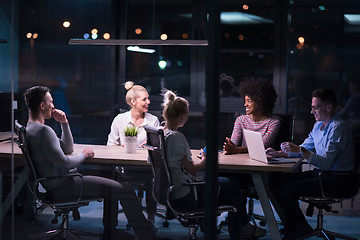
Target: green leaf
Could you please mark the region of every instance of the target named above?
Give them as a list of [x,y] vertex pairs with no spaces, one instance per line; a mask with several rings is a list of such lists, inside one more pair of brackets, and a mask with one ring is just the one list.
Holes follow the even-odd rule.
[[139,132],[138,128],[134,126],[127,126],[124,131],[125,136],[137,136]]

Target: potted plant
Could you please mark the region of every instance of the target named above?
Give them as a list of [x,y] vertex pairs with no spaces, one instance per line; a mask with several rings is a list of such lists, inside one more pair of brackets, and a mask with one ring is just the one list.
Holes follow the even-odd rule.
[[126,154],[127,153],[136,153],[137,145],[137,136],[139,132],[139,129],[135,126],[127,126],[124,130],[125,140],[125,144],[124,142]]

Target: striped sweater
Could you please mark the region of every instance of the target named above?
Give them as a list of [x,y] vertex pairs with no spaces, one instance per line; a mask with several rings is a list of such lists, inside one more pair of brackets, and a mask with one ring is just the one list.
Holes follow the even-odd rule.
[[262,121],[256,122],[251,119],[249,115],[240,115],[235,121],[233,131],[231,136],[231,140],[236,146],[247,147],[246,142],[243,136],[243,129],[252,130],[252,131],[261,132],[265,148],[270,147],[275,140],[280,127],[280,120],[272,118],[268,118]]

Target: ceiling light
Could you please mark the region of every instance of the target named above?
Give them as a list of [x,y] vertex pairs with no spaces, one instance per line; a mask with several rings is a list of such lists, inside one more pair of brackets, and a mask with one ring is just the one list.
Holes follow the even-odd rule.
[[127,49],[129,51],[139,52],[146,53],[153,53],[156,51],[153,49],[140,48],[139,46],[128,46]]
[[[246,13],[234,11],[230,12],[221,12],[220,19],[221,19],[221,23],[226,24],[232,25],[235,24],[255,24],[268,23],[272,23],[275,21],[258,16]],[[189,14],[181,14],[180,16],[188,18],[192,18],[192,16],[189,12]]]
[[360,14],[344,14],[344,20],[351,25],[360,25]]

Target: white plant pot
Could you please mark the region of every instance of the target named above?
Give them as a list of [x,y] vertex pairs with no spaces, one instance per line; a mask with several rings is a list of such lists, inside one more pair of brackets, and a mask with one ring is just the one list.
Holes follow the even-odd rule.
[[130,136],[125,136],[125,144],[124,142],[125,148],[125,152],[129,154],[131,154],[136,153],[137,147],[137,136],[132,137]]

